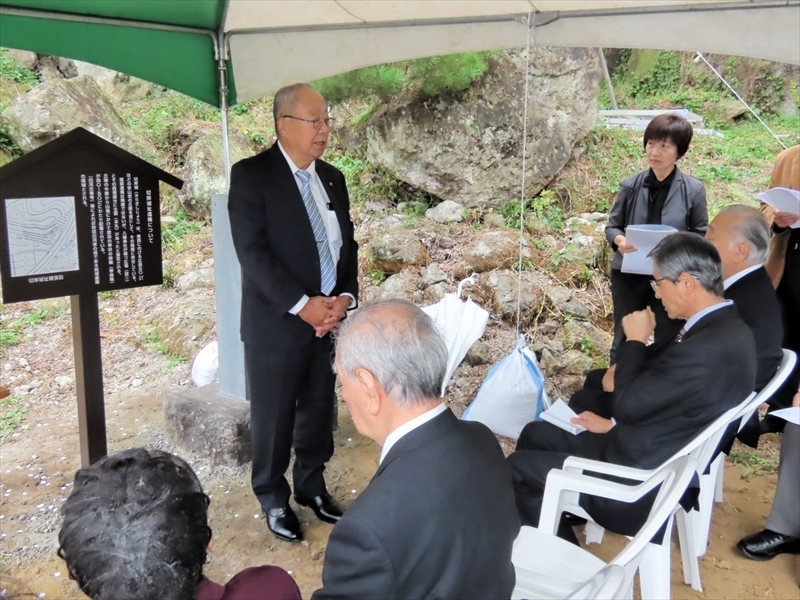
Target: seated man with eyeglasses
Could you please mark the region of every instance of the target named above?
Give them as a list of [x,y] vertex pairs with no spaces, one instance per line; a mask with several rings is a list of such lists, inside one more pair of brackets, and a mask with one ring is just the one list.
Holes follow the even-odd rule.
[[[523,524],[537,526],[548,471],[562,467],[565,460],[571,455],[642,469],[656,468],[687,444],[722,413],[743,401],[754,389],[756,369],[755,345],[751,331],[739,317],[732,303],[723,299],[723,277],[719,253],[711,243],[696,234],[681,232],[665,238],[650,254],[653,260],[656,295],[662,302],[670,318],[687,320],[677,339],[654,355],[648,352],[646,344],[655,327],[655,318],[650,309],[629,314],[621,321],[627,338],[618,350],[618,362],[614,374],[613,421],[589,411],[580,412],[572,422],[587,429],[575,436],[546,422],[531,422],[522,430],[515,452],[507,459],[512,467],[517,505]],[[647,517],[655,495],[651,494],[633,505],[597,498],[582,496],[581,503],[594,520],[607,529],[626,535],[635,535]]]

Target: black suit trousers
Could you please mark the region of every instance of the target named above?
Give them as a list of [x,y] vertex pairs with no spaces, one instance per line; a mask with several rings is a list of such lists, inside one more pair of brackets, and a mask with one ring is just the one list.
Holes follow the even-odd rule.
[[335,376],[332,370],[333,345],[330,334],[322,338],[311,337],[308,343],[295,348],[267,347],[245,344],[245,362],[248,380],[251,409],[251,433],[253,460],[252,473],[252,487],[263,509],[283,506],[289,501],[290,487],[285,477],[293,447],[295,451],[293,478],[295,496],[305,501],[326,492],[323,475],[325,464],[333,454],[333,425],[335,401]]

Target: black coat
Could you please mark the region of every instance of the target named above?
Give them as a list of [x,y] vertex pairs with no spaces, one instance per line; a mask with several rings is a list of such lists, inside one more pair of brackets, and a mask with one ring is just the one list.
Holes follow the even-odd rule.
[[330,535],[322,575],[323,587],[314,593],[313,600],[355,598],[376,599],[411,598],[509,598],[515,583],[515,575],[511,559],[512,546],[520,528],[509,468],[494,435],[481,423],[457,420],[450,410],[446,411],[402,437],[389,451],[369,485],[347,510]]
[[[314,329],[300,318],[287,312],[304,296],[321,296],[319,255],[310,221],[294,176],[277,143],[266,151],[233,165],[228,205],[233,241],[242,269],[243,283],[240,337],[244,343],[260,346],[282,344],[286,347],[301,346],[314,336]],[[343,174],[328,163],[318,159],[315,163],[316,171],[328,195],[331,207],[337,214],[343,242],[337,266],[337,280],[331,296],[346,292],[358,298],[357,245],[349,212],[349,199]]]

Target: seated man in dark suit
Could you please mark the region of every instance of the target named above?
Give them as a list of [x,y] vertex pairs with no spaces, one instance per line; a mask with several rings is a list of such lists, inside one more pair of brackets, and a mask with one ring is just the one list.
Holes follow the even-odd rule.
[[358,431],[383,446],[379,466],[371,482],[335,525],[328,541],[322,576],[323,587],[314,593],[313,600],[336,598],[509,598],[516,580],[511,558],[512,546],[521,526],[514,504],[511,474],[495,436],[481,423],[458,420],[438,397],[447,364],[447,349],[429,316],[410,303],[399,299],[368,303],[343,322],[337,341],[335,366],[342,384],[342,393]]
[[301,600],[300,591],[291,576],[285,570],[271,566],[251,567],[237,574],[224,587],[209,580],[202,573],[212,535],[207,523],[208,498],[191,467],[179,457],[160,451],[135,448],[107,457],[77,472],[72,492],[62,507],[63,523],[59,533],[59,556],[65,560],[71,578],[77,581],[81,591],[94,600],[138,600],[156,598],[160,600],[235,600],[270,599]]
[[[755,339],[757,358],[757,370],[755,390],[760,391],[773,377],[782,360],[782,349],[783,329],[780,304],[764,264],[769,254],[770,233],[766,219],[757,208],[740,205],[732,205],[722,209],[709,225],[706,237],[717,249],[721,256],[724,280],[725,298],[733,301],[742,320],[750,327]],[[757,447],[760,430],[758,417],[755,413],[739,434],[739,440],[753,447]],[[735,432],[732,431],[723,446],[728,452]]]
[[[585,427],[587,431],[573,435],[546,422],[530,422],[522,431],[515,451],[508,459],[513,471],[517,505],[524,524],[537,526],[548,471],[562,467],[567,456],[573,455],[643,469],[656,468],[682,448],[722,413],[743,401],[753,391],[756,369],[755,347],[752,334],[739,317],[732,302],[723,300],[723,278],[719,254],[710,242],[693,233],[676,233],[662,240],[651,253],[654,265],[654,287],[670,318],[687,320],[678,338],[654,356],[648,354],[646,344],[655,326],[655,318],[649,310],[630,313],[622,321],[627,340],[620,346],[614,378],[613,411],[615,421],[603,418],[589,411],[582,412],[572,421]],[[581,503],[599,524],[618,533],[634,535],[642,525],[652,504],[652,498],[644,499],[633,506],[586,496]]]

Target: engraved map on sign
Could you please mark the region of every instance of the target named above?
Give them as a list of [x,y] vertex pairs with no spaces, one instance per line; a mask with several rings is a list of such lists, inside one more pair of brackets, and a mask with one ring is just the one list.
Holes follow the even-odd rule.
[[16,277],[79,270],[77,234],[74,197],[6,199],[7,223],[11,276]]

